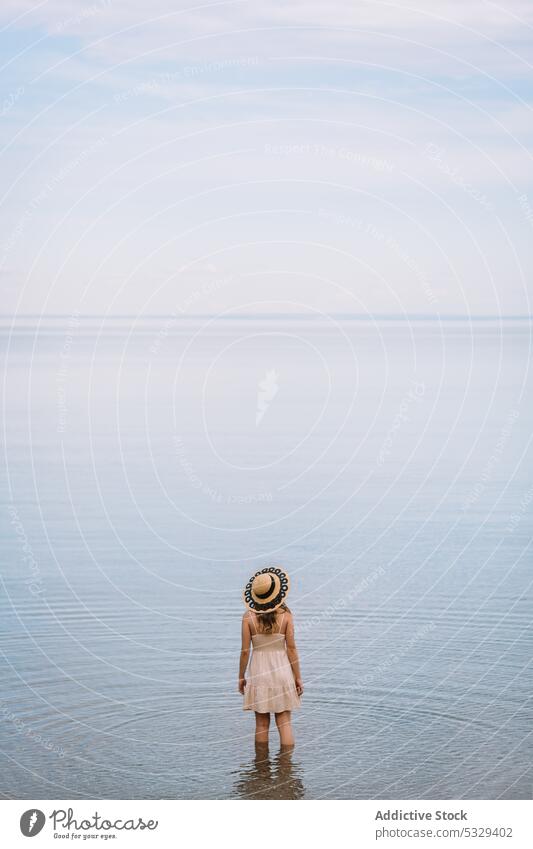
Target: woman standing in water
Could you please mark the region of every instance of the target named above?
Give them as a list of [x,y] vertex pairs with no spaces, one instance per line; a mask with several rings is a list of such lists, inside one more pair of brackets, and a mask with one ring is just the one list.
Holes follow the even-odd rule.
[[[274,712],[282,746],[294,746],[294,738],[291,723],[291,711],[300,707],[300,699],[303,689],[298,656],[294,638],[294,626],[292,614],[284,601],[288,593],[289,581],[287,574],[281,568],[267,567],[256,573],[248,582],[244,591],[244,601],[247,608],[242,620],[242,644],[240,658],[238,690],[244,697],[244,710],[254,710],[256,719],[255,744],[267,744],[270,724],[270,714]],[[250,655],[250,643],[253,648],[248,680],[245,675]]]

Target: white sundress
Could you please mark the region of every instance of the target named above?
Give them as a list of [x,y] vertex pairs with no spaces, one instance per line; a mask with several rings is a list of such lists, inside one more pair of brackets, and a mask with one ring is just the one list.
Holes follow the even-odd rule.
[[297,693],[294,677],[287,653],[285,634],[281,632],[283,617],[276,632],[268,633],[258,633],[253,614],[249,613],[249,618],[252,634],[252,645],[253,649],[244,694],[243,709],[263,713],[278,713],[298,709],[301,705],[301,700]]

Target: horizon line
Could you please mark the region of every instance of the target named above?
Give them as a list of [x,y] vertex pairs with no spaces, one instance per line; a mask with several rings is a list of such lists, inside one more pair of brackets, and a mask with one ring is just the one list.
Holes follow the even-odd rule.
[[310,320],[325,319],[339,319],[359,321],[388,320],[424,320],[429,321],[456,320],[468,321],[475,320],[498,320],[502,321],[513,320],[533,320],[533,314],[479,314],[449,313],[440,315],[421,313],[405,313],[401,314],[387,313],[366,314],[362,313],[326,313],[322,314],[292,313],[246,313],[241,315],[209,313],[177,313],[173,310],[167,313],[158,313],[142,315],[131,313],[113,313],[109,314],[95,313],[50,313],[40,314],[36,313],[0,314],[0,320],[43,319],[75,319],[79,320],[96,319],[134,319],[138,320],[165,319],[172,318],[177,320],[204,319],[231,320],[264,319],[281,319],[302,318]]

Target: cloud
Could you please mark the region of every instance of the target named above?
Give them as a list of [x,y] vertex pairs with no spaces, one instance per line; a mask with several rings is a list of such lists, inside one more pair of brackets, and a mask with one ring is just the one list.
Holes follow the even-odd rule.
[[[292,2],[217,2],[176,9],[167,1],[94,2],[5,0],[0,11],[10,61],[3,82],[13,95],[2,120],[8,149],[2,156],[6,184],[2,218],[10,272],[29,283],[30,301],[37,302],[42,281],[60,279],[54,307],[67,295],[77,305],[82,279],[94,272],[92,311],[109,295],[109,280],[125,277],[153,250],[151,272],[134,284],[140,301],[151,280],[187,262],[219,265],[218,254],[227,243],[273,241],[273,266],[284,263],[283,238],[305,247],[308,239],[344,242],[366,257],[362,222],[392,241],[408,243],[413,260],[402,273],[392,247],[387,274],[416,301],[419,285],[408,277],[421,264],[440,291],[448,285],[438,260],[427,246],[423,259],[410,243],[409,220],[423,221],[438,240],[449,237],[457,221],[467,222],[496,273],[504,268],[498,286],[517,308],[522,277],[529,264],[524,248],[531,229],[518,198],[530,194],[532,145],[530,65],[533,6],[512,0],[502,7],[490,2]],[[449,249],[455,265],[468,269],[471,289],[482,303],[485,268],[476,267],[467,239],[457,232]],[[220,273],[236,275],[266,261],[261,252],[245,249],[224,255]],[[317,259],[301,246],[299,267],[310,275]],[[19,240],[10,237],[31,208],[34,214]],[[500,214],[515,243],[505,245],[497,228]],[[374,235],[368,262],[380,262],[381,242]],[[124,239],[110,262],[104,256]]]
[[[509,0],[504,7],[488,2],[457,3],[438,0],[430,4],[403,0],[389,3],[377,1],[352,3],[341,0],[326,2],[275,2],[268,0],[217,2],[170,8],[167,0],[155,0],[148,6],[141,0],[131,0],[126,4],[108,0],[100,0],[77,6],[66,0],[54,0],[36,5],[30,0],[5,0],[0,15],[6,26],[40,28],[51,37],[69,36],[77,39],[82,50],[107,61],[117,62],[134,58],[138,61],[153,61],[155,57],[171,60],[216,58],[231,55],[238,45],[259,45],[264,52],[274,56],[280,49],[285,52],[292,46],[297,53],[303,49],[312,50],[316,60],[321,55],[339,56],[348,50],[362,61],[381,61],[392,66],[439,69],[456,75],[458,65],[466,75],[469,65],[491,72],[527,73],[525,59],[531,56],[531,42],[527,28],[533,24],[532,4],[518,0]],[[179,47],[179,56],[164,55]]]

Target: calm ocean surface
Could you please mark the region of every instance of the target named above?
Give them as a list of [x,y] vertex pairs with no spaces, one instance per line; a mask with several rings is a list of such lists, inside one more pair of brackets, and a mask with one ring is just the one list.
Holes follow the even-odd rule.
[[[532,546],[533,525],[531,324],[526,321],[363,321],[335,319],[71,319],[1,321],[0,346],[8,367],[2,403],[6,470],[2,478],[0,793],[8,798],[532,798]],[[274,733],[269,759],[255,759],[252,716],[243,713],[236,687],[243,585],[258,567],[281,562],[292,578],[291,598],[306,690],[301,711],[293,716],[298,743],[292,757],[279,756]]]

